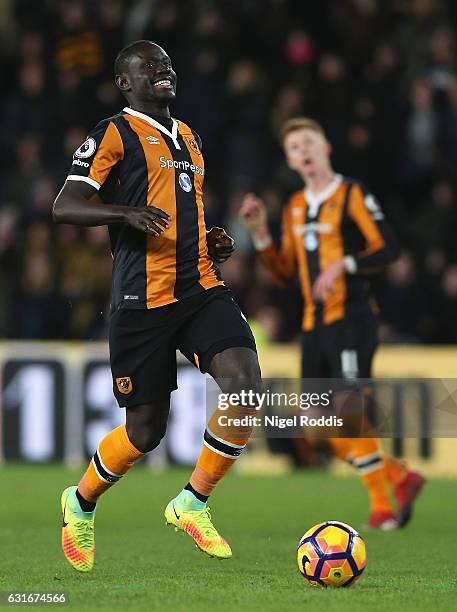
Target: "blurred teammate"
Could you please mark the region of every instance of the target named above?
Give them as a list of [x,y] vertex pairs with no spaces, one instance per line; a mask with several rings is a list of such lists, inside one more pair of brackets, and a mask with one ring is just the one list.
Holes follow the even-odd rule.
[[[397,250],[382,212],[375,198],[358,183],[335,173],[330,162],[331,147],[320,124],[308,118],[295,118],[286,122],[282,128],[281,139],[289,167],[297,172],[305,183],[305,188],[293,194],[283,213],[282,241],[279,251],[275,246],[268,229],[266,208],[263,202],[253,194],[245,195],[239,215],[250,231],[259,256],[277,283],[282,286],[298,272],[304,301],[301,373],[302,378],[370,378],[373,357],[378,344],[376,311],[364,275],[384,266],[397,257]],[[337,457],[353,464],[368,489],[371,508],[368,527],[389,529],[405,525],[411,517],[411,507],[424,482],[423,478],[392,458],[382,455],[378,438],[331,438],[330,442]],[[389,481],[393,485],[397,504],[397,512],[392,508],[388,488]]]
[[[124,476],[134,463],[156,447],[165,433],[170,405],[170,393],[177,387],[176,352],[177,348],[203,371],[225,381],[227,393],[241,379],[252,388],[259,388],[260,374],[254,338],[240,310],[222,281],[208,251],[218,260],[226,259],[233,249],[232,242],[222,230],[206,232],[202,196],[204,168],[200,139],[186,124],[170,117],[169,106],[176,96],[176,76],[165,50],[150,41],[138,41],[123,49],[115,61],[116,84],[130,104],[117,115],[101,121],[75,153],[69,176],[55,203],[54,216],[56,222],[89,226],[108,225],[114,262],[109,344],[114,393],[120,406],[126,407],[126,423],[112,431],[101,441],[79,485],[70,487],[63,492],[61,501],[63,516],[62,545],[65,557],[79,571],[91,571],[94,561],[94,512],[99,497]],[[232,555],[230,547],[213,526],[206,502],[213,489],[238,457],[248,441],[250,429],[232,431],[232,438],[220,430],[212,417],[205,432],[203,450],[187,485],[165,508],[166,521],[187,532],[201,550],[212,556],[227,558]],[[234,414],[240,416],[246,411],[233,409]]]

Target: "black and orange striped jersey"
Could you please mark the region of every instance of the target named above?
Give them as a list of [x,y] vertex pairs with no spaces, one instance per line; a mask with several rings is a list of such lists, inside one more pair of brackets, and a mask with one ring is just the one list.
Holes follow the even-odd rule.
[[105,203],[134,206],[156,206],[171,215],[170,227],[159,238],[144,234],[125,224],[114,224],[109,226],[112,253],[114,262],[112,285],[112,307],[145,309],[159,307],[223,284],[215,265],[208,255],[202,195],[204,175],[204,161],[198,136],[183,122],[173,119],[159,121],[147,115],[125,107],[122,112],[99,123],[75,153],[68,180],[84,181],[98,189],[101,198]]
[[[366,193],[363,187],[355,181],[336,175],[333,181],[318,199],[304,189],[293,194],[283,213],[282,241],[279,250],[273,243],[256,245],[262,261],[270,271],[277,284],[282,285],[298,271],[304,304],[302,327],[304,331],[313,330],[317,324],[330,324],[352,314],[361,314],[375,311],[374,301],[371,297],[367,279],[361,273],[386,264],[397,257],[397,250],[392,233],[377,202],[372,194]],[[322,303],[313,298],[313,285],[319,274],[332,263],[345,258],[353,273],[345,273],[337,279],[333,290]]]

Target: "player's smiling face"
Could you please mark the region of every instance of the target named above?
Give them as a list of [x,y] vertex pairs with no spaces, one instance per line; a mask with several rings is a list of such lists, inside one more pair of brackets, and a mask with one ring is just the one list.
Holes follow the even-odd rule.
[[176,98],[176,83],[177,79],[176,74],[173,70],[171,60],[164,50],[157,45],[151,44],[143,46],[130,60],[129,65],[128,78],[132,97],[143,102],[153,102],[161,106],[167,106]]
[[314,175],[318,174],[327,168],[329,164],[329,158],[331,151],[331,147],[329,143],[322,134],[314,130],[307,128],[303,128],[293,131],[286,135],[284,142],[284,149],[289,167],[297,172],[305,179]]

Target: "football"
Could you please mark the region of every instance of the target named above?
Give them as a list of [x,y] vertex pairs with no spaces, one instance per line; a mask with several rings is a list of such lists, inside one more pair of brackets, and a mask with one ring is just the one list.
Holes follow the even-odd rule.
[[299,542],[297,554],[297,561],[300,572],[308,583],[313,586],[320,586],[345,587],[354,584],[361,576],[365,568],[367,556],[364,540],[352,527],[344,523],[336,521],[327,521],[313,526],[307,531]]

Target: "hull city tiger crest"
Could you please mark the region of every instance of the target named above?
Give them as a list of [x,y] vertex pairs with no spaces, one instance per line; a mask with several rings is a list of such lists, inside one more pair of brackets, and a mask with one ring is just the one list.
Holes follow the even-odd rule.
[[131,392],[133,388],[132,382],[130,377],[122,377],[120,378],[116,378],[116,382],[118,390],[120,393],[127,394],[131,393]]
[[199,146],[197,142],[194,138],[190,137],[186,137],[186,140],[189,145],[192,149],[193,151],[199,155],[201,155],[201,152]]

